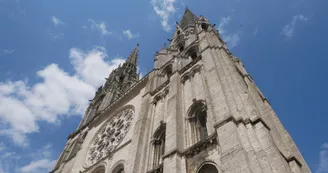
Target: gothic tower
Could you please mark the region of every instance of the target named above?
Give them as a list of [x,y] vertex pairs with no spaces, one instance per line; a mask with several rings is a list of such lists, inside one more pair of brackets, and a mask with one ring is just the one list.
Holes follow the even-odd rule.
[[139,81],[137,71],[138,45],[132,52],[125,63],[112,72],[106,80],[104,86],[98,89],[77,130],[69,136],[65,147],[52,172],[61,173],[228,173],[307,173],[311,172],[294,142],[279,120],[269,103],[245,69],[241,61],[230,52],[214,26],[203,16],[197,17],[187,8],[181,20],[176,26],[176,30],[169,45],[165,45],[160,51],[156,52],[154,59],[154,69]]

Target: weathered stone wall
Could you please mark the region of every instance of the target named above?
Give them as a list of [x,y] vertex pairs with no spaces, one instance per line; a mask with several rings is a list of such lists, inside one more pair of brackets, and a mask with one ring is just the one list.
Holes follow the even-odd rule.
[[[205,162],[214,165],[220,172],[227,173],[307,173],[311,172],[292,139],[281,123],[268,102],[245,69],[241,61],[231,54],[213,26],[204,17],[200,17],[194,22],[196,26],[189,26],[182,28],[178,25],[170,46],[164,48],[155,55],[154,69],[147,77],[146,81],[131,91],[105,113],[93,121],[83,132],[89,131],[80,150],[75,157],[63,164],[55,172],[67,172],[76,173],[80,171],[90,173],[100,166],[105,167],[106,173],[111,173],[116,166],[120,164],[124,165],[126,173],[196,173]],[[126,105],[133,105],[135,112],[132,125],[126,136],[111,156],[90,167],[85,165],[86,157],[90,143],[105,121]],[[208,136],[196,142],[191,126],[191,109],[198,103],[206,104],[207,120],[206,125]],[[153,167],[154,159],[154,134],[165,126],[165,150],[160,163],[157,167]],[[190,58],[190,50],[197,50],[197,57]],[[168,75],[164,71],[168,66],[172,66],[172,73]],[[189,19],[194,18],[189,12]],[[68,143],[76,139],[72,138]],[[183,44],[184,49],[180,49]]]

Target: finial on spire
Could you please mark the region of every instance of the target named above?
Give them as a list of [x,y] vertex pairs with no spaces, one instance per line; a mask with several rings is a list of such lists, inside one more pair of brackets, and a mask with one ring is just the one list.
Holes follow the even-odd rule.
[[139,43],[137,43],[137,45],[131,53],[128,58],[126,62],[128,62],[132,64],[137,66],[138,55]]

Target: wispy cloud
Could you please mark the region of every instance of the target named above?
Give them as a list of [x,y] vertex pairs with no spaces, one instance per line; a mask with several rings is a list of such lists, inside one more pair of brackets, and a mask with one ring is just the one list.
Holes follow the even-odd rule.
[[21,168],[20,171],[23,173],[41,173],[45,171],[47,172],[51,170],[51,169],[54,165],[56,161],[57,160],[40,159],[42,160],[38,160],[30,162],[29,164]]
[[2,142],[0,144],[0,152],[4,151],[6,148],[5,144]]
[[231,33],[226,31],[226,27],[229,23],[231,19],[231,17],[229,16],[227,17],[225,17],[221,18],[220,23],[217,29],[218,29],[220,34],[225,42],[227,42],[228,46],[231,48],[233,48],[239,45],[241,32],[233,32]]
[[169,17],[176,11],[174,5],[174,4],[176,0],[151,0],[151,5],[152,3],[153,8],[157,15],[159,15],[161,19],[161,25],[162,25],[164,30],[167,31],[167,32],[171,30],[171,27],[168,22],[169,21]]
[[0,173],[7,173],[16,172],[17,168],[18,170],[18,166],[17,164],[19,160],[20,158],[21,160],[21,156],[17,155],[17,153],[9,150],[8,145],[7,147],[4,143],[0,143]]
[[319,154],[319,163],[318,167],[316,171],[316,173],[328,173],[328,143],[323,143],[325,144],[322,144],[320,153]]
[[52,155],[53,153],[51,144],[47,144],[35,152],[27,156],[28,157],[32,159],[32,161],[28,164],[20,168],[20,172],[25,173],[38,173],[49,172],[53,167],[56,161],[52,159]]
[[54,33],[49,33],[50,39],[50,40],[54,41],[63,39],[64,38],[64,34],[62,33],[52,34]]
[[52,21],[55,26],[62,25],[64,25],[64,22],[63,22],[58,18],[54,16],[52,16]]
[[228,24],[231,18],[230,16],[226,17],[221,18],[220,23],[218,27],[219,33],[222,34],[226,34],[225,26]]
[[[101,47],[88,51],[84,51],[77,48],[72,48],[69,52],[70,61],[75,71],[72,75],[66,72],[56,64],[50,64],[36,73],[41,80],[41,82],[30,85],[25,81],[21,80],[15,81],[0,82],[0,123],[1,121],[0,135],[4,135],[13,140],[16,145],[25,146],[29,145],[27,134],[35,133],[40,131],[38,123],[45,122],[50,123],[58,123],[61,116],[81,115],[89,104],[88,100],[92,99],[96,88],[103,84],[108,74],[120,64],[125,61],[120,58],[113,59],[109,62],[105,49]],[[40,164],[40,162],[30,163],[35,166]],[[48,164],[50,162],[42,161],[43,164]],[[23,170],[31,170],[32,166]]]
[[0,49],[0,53],[1,52],[5,54],[10,54],[15,52],[15,50],[11,49]]
[[122,31],[124,36],[125,36],[129,39],[131,39],[135,38],[140,37],[139,33],[132,33],[130,29]]
[[11,54],[15,52],[17,50],[9,49],[0,49],[0,53],[1,52],[5,54]]
[[239,45],[240,39],[240,34],[238,33],[233,33],[232,35],[228,35],[224,37],[224,40],[228,43],[229,47],[233,48]]
[[255,28],[253,32],[253,36],[254,34],[256,36],[258,33],[258,28]]
[[283,33],[286,37],[291,38],[294,34],[295,27],[297,23],[297,22],[302,21],[307,21],[308,19],[308,18],[300,14],[301,15],[297,15],[293,16],[292,20],[289,24],[285,25],[283,29],[282,30],[282,35]]
[[94,19],[90,19],[88,20],[91,24],[91,29],[93,30],[97,30],[103,35],[108,35],[113,33],[111,31],[110,33],[107,29],[107,27],[105,23],[103,22],[98,23],[93,20]]

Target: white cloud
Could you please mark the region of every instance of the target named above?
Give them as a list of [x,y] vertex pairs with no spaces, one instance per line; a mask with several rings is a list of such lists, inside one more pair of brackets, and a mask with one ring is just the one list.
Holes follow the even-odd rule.
[[108,35],[113,33],[111,31],[110,33],[107,29],[107,27],[105,23],[104,22],[98,23],[93,20],[94,19],[90,19],[87,21],[91,22],[91,29],[93,30],[97,30],[103,35]]
[[55,26],[62,25],[64,25],[64,23],[58,18],[54,16],[52,16],[52,22],[53,22]]
[[231,33],[227,32],[225,28],[229,23],[231,19],[231,17],[229,16],[227,17],[225,17],[221,18],[220,23],[217,29],[218,29],[220,34],[225,42],[227,42],[228,46],[231,48],[233,48],[239,45],[240,39],[240,32],[235,32]]
[[3,52],[5,54],[10,54],[15,52],[15,50],[11,49],[0,49],[0,52]]
[[232,35],[228,35],[224,37],[224,40],[228,43],[229,47],[233,48],[239,45],[240,39],[240,34],[238,33],[233,33]]
[[21,168],[20,171],[24,173],[39,173],[46,172],[50,171],[53,167],[56,161],[57,160],[40,159],[42,160],[33,161],[31,162],[27,165]]
[[5,144],[1,142],[0,145],[0,153],[6,149],[6,145]]
[[256,36],[258,33],[258,28],[255,28],[253,34]]
[[230,16],[226,17],[221,18],[220,23],[218,27],[219,33],[222,34],[226,34],[226,32],[224,28],[225,28],[225,27],[229,22],[231,18]]
[[159,15],[161,19],[161,25],[162,25],[164,30],[168,32],[169,31],[171,30],[171,26],[168,24],[169,18],[172,14],[176,11],[174,5],[172,4],[174,4],[176,0],[151,0],[151,5],[152,3],[153,8],[157,15]]
[[92,98],[97,87],[105,82],[105,77],[108,77],[109,73],[125,60],[118,58],[109,61],[105,59],[108,57],[104,48],[99,47],[87,52],[81,50],[76,48],[72,48],[69,53],[70,59],[75,71],[74,74],[69,74],[63,70],[56,64],[50,64],[43,69],[37,72],[37,76],[43,81],[30,86],[26,81],[14,81],[0,82],[0,135],[5,135],[11,138],[17,145],[24,146],[28,146],[27,134],[34,133],[39,131],[38,123],[41,121],[51,123],[58,123],[59,116],[81,115],[89,104],[88,100]]
[[132,33],[130,29],[122,31],[124,36],[126,36],[129,40],[135,38],[140,37],[139,33]]
[[17,171],[18,166],[18,162],[21,157],[16,154],[16,152],[9,151],[7,147],[3,145],[3,147],[1,151],[0,152],[0,173],[12,173]]
[[49,172],[53,167],[56,162],[56,160],[51,160],[53,152],[51,144],[48,144],[46,145],[34,152],[28,155],[27,158],[29,158],[33,160],[28,164],[20,168],[20,172],[25,173],[38,173]]
[[318,167],[316,171],[316,173],[328,173],[328,143],[324,143],[321,147],[321,150],[319,154],[319,163]]
[[290,38],[291,37],[294,35],[295,26],[298,21],[307,21],[308,19],[309,18],[305,17],[304,16],[300,14],[301,15],[297,15],[293,16],[292,21],[288,24],[282,29],[282,34],[286,35],[285,36]]
[[59,33],[55,34],[49,33],[50,39],[50,40],[54,41],[59,40],[64,38],[64,34],[63,33]]

